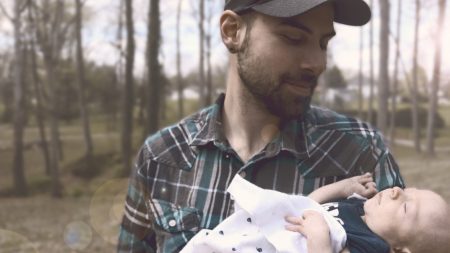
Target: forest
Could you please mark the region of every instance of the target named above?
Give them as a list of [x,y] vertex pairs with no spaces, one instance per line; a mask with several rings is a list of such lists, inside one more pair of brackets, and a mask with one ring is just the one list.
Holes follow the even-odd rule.
[[[0,0],[0,252],[110,252],[115,250],[129,176],[135,156],[146,137],[214,102],[218,95],[225,91],[228,55],[219,35],[219,19],[223,9],[223,0],[125,0],[105,1],[83,0]],[[407,184],[434,190],[450,202],[450,56],[450,20],[447,0],[366,0],[372,8],[372,20],[363,27],[344,27],[336,24],[337,38],[330,42],[328,66],[320,79],[313,103],[369,122],[382,132],[399,165]]]

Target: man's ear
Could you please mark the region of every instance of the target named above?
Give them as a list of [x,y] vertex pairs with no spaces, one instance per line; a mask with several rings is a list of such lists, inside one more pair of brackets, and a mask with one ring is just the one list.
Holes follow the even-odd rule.
[[222,40],[224,44],[228,49],[230,53],[236,53],[240,47],[241,37],[244,33],[245,25],[243,19],[239,15],[231,11],[227,10],[223,12],[223,13],[220,19],[220,24],[221,34]]

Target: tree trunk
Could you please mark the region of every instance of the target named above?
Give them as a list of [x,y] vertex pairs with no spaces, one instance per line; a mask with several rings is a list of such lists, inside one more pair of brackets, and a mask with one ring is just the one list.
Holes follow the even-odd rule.
[[131,165],[132,147],[133,115],[134,103],[134,82],[133,78],[134,58],[135,49],[134,32],[133,13],[132,4],[132,0],[125,0],[126,23],[127,39],[126,59],[125,80],[126,78],[124,89],[123,98],[122,137],[123,170],[124,175],[128,175],[129,170]]
[[148,26],[147,49],[147,69],[148,73],[147,106],[147,111],[148,115],[147,120],[147,135],[155,133],[160,127],[161,104],[163,93],[160,68],[158,59],[160,42],[160,17],[159,0],[151,0],[150,3],[148,15]]
[[[374,47],[373,42],[373,37],[374,31],[373,26],[374,20],[373,22],[373,18],[370,22],[370,36],[369,40],[370,46],[369,44],[370,50],[370,55],[369,64],[370,72],[369,76],[370,80],[369,99],[368,108],[368,121],[373,124],[374,122],[373,110],[374,90],[374,85],[375,87],[374,80],[374,58],[373,51]],[[372,14],[374,11],[374,5],[373,0],[370,0],[370,6],[372,10]]]
[[206,78],[206,88],[207,86],[206,92],[205,105],[209,106],[212,102],[213,87],[212,82],[212,74],[211,55],[211,34],[207,34],[206,37],[206,61],[207,65]]
[[22,34],[21,28],[22,24],[21,19],[21,9],[22,1],[14,1],[14,13],[15,13],[13,21],[15,42],[14,47],[15,60],[14,63],[14,146],[13,171],[13,180],[15,193],[20,196],[26,196],[28,192],[27,184],[25,178],[24,168],[23,141],[25,122],[24,123],[25,115],[25,109],[24,111],[25,103],[24,79],[25,73],[23,68],[24,66],[24,58],[21,34]]
[[429,100],[429,105],[427,127],[427,146],[426,148],[428,156],[434,156],[435,154],[434,144],[435,126],[435,117],[438,105],[438,92],[440,83],[441,69],[441,60],[442,56],[441,52],[442,46],[442,36],[445,17],[446,0],[439,0],[439,12],[438,17],[437,28],[435,44],[434,66],[433,73],[431,91],[431,96]]
[[418,100],[417,96],[418,78],[417,72],[418,70],[418,58],[417,60],[418,54],[419,35],[420,17],[420,13],[421,5],[420,0],[416,0],[416,8],[415,31],[414,41],[413,56],[413,78],[411,94],[412,108],[412,117],[413,137],[415,150],[418,152],[421,152],[420,139],[420,128],[418,118]]
[[397,108],[398,85],[398,71],[400,55],[400,47],[401,27],[402,5],[402,0],[398,0],[397,15],[397,35],[395,41],[396,45],[396,51],[394,71],[394,76],[392,92],[391,96],[392,98],[392,105],[390,117],[390,130],[389,132],[391,145],[395,145],[395,137],[396,117]]
[[204,4],[205,0],[199,0],[199,19],[198,23],[199,31],[199,83],[200,96],[202,103],[206,106],[207,106],[206,101],[207,103],[206,94],[205,70],[205,61],[204,57],[205,47],[205,34],[204,23],[205,17]]
[[81,0],[76,0],[76,30],[75,28],[76,36],[76,48],[77,70],[77,80],[79,92],[80,111],[82,119],[84,136],[86,148],[85,158],[88,166],[92,164],[93,152],[93,145],[90,127],[89,112],[87,106],[87,102],[85,96],[85,91],[86,83],[84,63],[83,55],[82,40],[82,32],[81,34],[82,26],[82,7]]
[[36,119],[38,126],[39,130],[40,140],[42,150],[45,163],[45,171],[46,175],[51,176],[50,156],[45,128],[44,115],[45,110],[43,105],[42,92],[41,86],[39,82],[38,72],[36,58],[36,50],[33,39],[30,43],[31,71],[31,81],[34,88],[36,99]]
[[360,29],[360,39],[359,58],[359,65],[358,84],[358,116],[361,120],[362,119],[363,105],[363,91],[362,93],[363,85],[363,48],[364,40],[363,42],[364,37],[363,34],[364,31],[362,27]]
[[[124,0],[120,0],[119,4],[118,19],[117,17],[118,23],[118,27],[116,37],[117,43],[118,57],[117,61],[115,65],[115,76],[113,84],[115,88],[121,89],[124,84],[124,77],[123,60],[124,56],[122,39],[123,37],[123,27],[124,5]],[[115,109],[114,111],[110,116],[108,127],[112,130],[117,130],[117,114]]]
[[[212,35],[211,28],[212,12],[213,12],[211,8],[208,8],[208,17],[207,15],[208,30],[205,36],[206,36],[205,40],[206,46],[206,64],[207,68],[206,75],[206,90],[205,105],[208,106],[212,103],[213,90],[212,77],[211,53],[212,48],[211,47],[211,39]],[[211,6],[211,2],[209,2],[210,4]]]
[[388,99],[389,75],[388,71],[389,53],[389,28],[390,8],[388,0],[380,0],[380,13],[381,17],[380,34],[380,52],[379,67],[378,102],[377,125],[380,131],[384,133],[387,129]]
[[50,60],[46,60],[45,63],[48,84],[49,88],[49,102],[50,108],[48,108],[48,116],[50,124],[50,160],[51,170],[52,192],[52,196],[57,197],[62,197],[62,186],[60,183],[59,172],[60,148],[61,147],[59,137],[59,126],[57,114],[56,95],[57,97],[55,83],[54,63]]
[[181,60],[180,39],[180,24],[182,5],[182,0],[178,0],[176,27],[177,25],[176,32],[176,60],[177,76],[178,98],[178,117],[181,119],[184,115],[184,97],[183,93],[184,89],[184,85],[182,80],[181,65]]
[[36,18],[34,27],[36,38],[43,56],[47,79],[48,101],[49,106],[47,112],[50,125],[50,161],[52,188],[52,195],[55,197],[62,197],[62,187],[59,176],[59,162],[62,157],[62,147],[59,134],[58,111],[56,84],[57,84],[56,77],[60,53],[63,47],[68,26],[63,27],[63,16],[65,12],[64,1],[60,0],[55,3],[55,8],[50,8],[50,2],[44,1],[42,6],[37,6],[30,1],[30,11],[36,11],[35,19]]

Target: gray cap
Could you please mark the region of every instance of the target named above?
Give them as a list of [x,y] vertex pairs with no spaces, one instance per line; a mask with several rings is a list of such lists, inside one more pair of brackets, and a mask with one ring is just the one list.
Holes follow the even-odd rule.
[[303,13],[317,6],[326,2],[333,2],[335,13],[334,21],[340,23],[355,26],[360,26],[365,24],[371,19],[371,11],[368,5],[362,0],[228,0],[225,5],[225,10],[231,10],[238,13],[248,10],[253,10],[270,16],[279,17],[292,17]]

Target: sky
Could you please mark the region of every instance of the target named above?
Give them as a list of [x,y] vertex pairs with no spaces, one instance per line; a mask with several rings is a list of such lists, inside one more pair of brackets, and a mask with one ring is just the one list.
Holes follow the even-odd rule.
[[[117,20],[119,1],[103,0],[86,0],[85,19],[83,34],[84,39],[85,57],[100,64],[114,64],[118,58],[118,53],[114,46],[117,35]],[[369,25],[362,27],[352,27],[336,24],[337,35],[330,43],[329,49],[333,57],[333,63],[339,66],[343,71],[345,76],[349,78],[356,74],[359,68],[359,53],[361,28],[363,31],[363,71],[368,74],[369,64]],[[199,45],[196,12],[198,0],[183,0],[182,6],[181,31],[182,71],[184,76],[198,67],[198,57]],[[438,0],[422,0],[424,6],[419,38],[420,49],[419,54],[420,63],[426,70],[430,79],[433,66],[436,32]],[[162,49],[159,58],[163,64],[165,73],[170,76],[175,74],[175,52],[176,12],[178,0],[165,0],[161,2],[162,40]],[[141,76],[145,67],[145,60],[146,24],[148,9],[148,0],[134,0],[135,37],[137,46],[135,61],[135,74]],[[411,70],[414,32],[415,5],[413,0],[403,0],[402,31],[400,35],[401,41],[402,62],[407,71]],[[213,37],[212,62],[213,66],[223,66],[227,61],[227,52],[221,42],[218,29],[218,25],[222,7],[223,0],[210,0],[213,15],[211,21],[211,29]],[[450,4],[447,4],[445,26],[443,35],[442,72],[450,74],[450,57],[444,57],[450,55]],[[12,49],[12,30],[10,22],[0,13],[0,52]],[[375,73],[377,73],[378,63],[378,40],[379,36],[378,32],[380,24],[378,1],[374,0],[373,14],[374,38],[374,61]],[[391,28],[396,35],[397,8],[398,0],[390,0],[391,12]],[[11,14],[13,0],[2,0],[2,3]],[[392,37],[390,57],[391,67],[393,66],[395,45]]]

